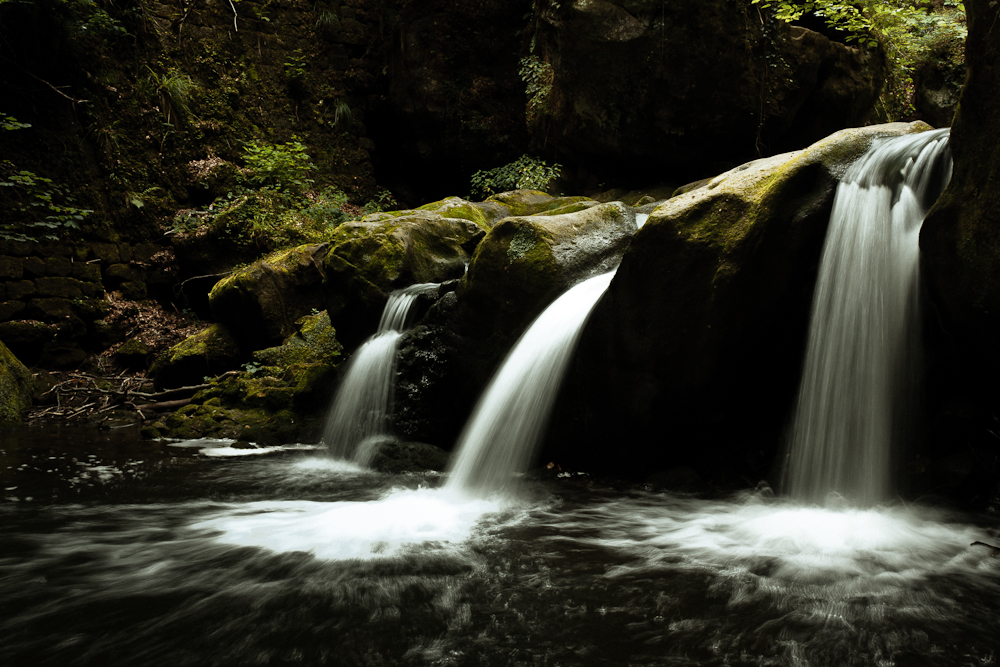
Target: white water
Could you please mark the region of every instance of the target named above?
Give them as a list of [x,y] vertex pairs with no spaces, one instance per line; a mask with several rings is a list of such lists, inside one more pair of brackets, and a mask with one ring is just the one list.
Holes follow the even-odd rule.
[[334,399],[324,432],[323,439],[334,457],[351,460],[366,466],[375,455],[378,443],[390,432],[395,374],[395,359],[400,337],[405,330],[411,307],[420,295],[433,293],[439,286],[435,283],[421,283],[393,292],[390,296],[382,315],[377,332],[356,351],[350,362],[341,385]]
[[195,524],[193,528],[221,531],[216,540],[227,544],[262,547],[275,552],[308,552],[320,558],[333,560],[387,558],[416,550],[424,556],[455,549],[469,538],[484,514],[498,511],[502,507],[494,501],[468,499],[442,489],[397,489],[377,500],[364,501],[320,502],[297,500],[251,502],[228,508],[216,516]]
[[450,478],[447,487],[473,495],[489,494],[509,486],[515,474],[523,472],[544,432],[554,402],[576,342],[591,311],[614,277],[615,270],[579,283],[555,300],[531,325],[518,341],[485,391],[459,439],[455,454],[449,466]]
[[873,148],[847,171],[837,190],[814,296],[807,351],[784,477],[784,490],[796,499],[821,503],[831,492],[868,506],[890,497],[890,453],[905,438],[906,425],[912,422],[912,411],[919,374],[920,317],[918,298],[919,229],[928,208],[951,176],[947,129],[875,141]]

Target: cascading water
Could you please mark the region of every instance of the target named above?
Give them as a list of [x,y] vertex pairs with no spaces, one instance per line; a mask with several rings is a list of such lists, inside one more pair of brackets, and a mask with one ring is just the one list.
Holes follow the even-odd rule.
[[514,346],[482,396],[463,432],[451,464],[448,488],[472,495],[483,495],[500,490],[509,484],[514,474],[523,470],[542,436],[570,357],[589,314],[614,277],[615,270],[579,283],[555,300],[531,325]]
[[919,372],[918,234],[925,213],[950,179],[951,167],[947,129],[878,140],[865,156],[850,167],[838,187],[820,265],[814,297],[806,356],[783,482],[786,491],[795,499],[820,503],[831,491],[857,503],[870,504],[886,499],[890,493],[890,452],[910,420]]
[[406,328],[411,307],[419,296],[434,293],[440,286],[436,283],[420,283],[398,290],[391,294],[382,315],[376,334],[369,339],[356,351],[334,400],[324,432],[324,441],[335,458],[352,460],[362,465],[368,465],[375,453],[375,446],[390,430],[395,369],[395,358],[399,340]]

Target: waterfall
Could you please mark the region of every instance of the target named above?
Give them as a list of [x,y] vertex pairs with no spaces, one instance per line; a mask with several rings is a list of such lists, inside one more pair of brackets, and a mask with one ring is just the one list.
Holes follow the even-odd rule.
[[550,413],[573,350],[589,314],[616,274],[612,271],[584,281],[568,290],[541,313],[517,342],[484,392],[461,436],[449,469],[450,475],[448,487],[471,495],[482,496],[509,486],[514,474],[525,470],[545,429]]
[[366,341],[353,355],[332,406],[324,431],[323,439],[334,457],[352,460],[362,465],[368,465],[376,452],[377,445],[390,431],[395,374],[395,358],[399,340],[406,328],[411,307],[420,295],[435,293],[438,283],[421,283],[392,292],[381,317],[377,333]]
[[814,294],[806,356],[783,480],[785,490],[798,499],[819,503],[832,491],[855,503],[872,504],[887,498],[891,490],[890,452],[906,438],[906,425],[911,422],[919,375],[920,321],[918,294],[919,230],[926,212],[950,179],[951,165],[947,129],[877,140],[867,154],[850,167],[838,185]]

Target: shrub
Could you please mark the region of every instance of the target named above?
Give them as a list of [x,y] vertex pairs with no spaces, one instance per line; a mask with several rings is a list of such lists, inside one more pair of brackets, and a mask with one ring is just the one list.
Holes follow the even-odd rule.
[[518,160],[503,166],[489,170],[476,172],[471,178],[471,198],[485,199],[497,193],[517,189],[527,189],[544,190],[552,179],[558,178],[562,167],[558,164],[550,165],[544,161],[527,155],[522,155]]
[[250,186],[269,187],[299,193],[303,192],[314,182],[306,176],[317,167],[310,162],[310,157],[306,152],[306,147],[293,136],[293,141],[282,144],[273,144],[253,140],[246,145],[243,157],[246,164],[244,179]]

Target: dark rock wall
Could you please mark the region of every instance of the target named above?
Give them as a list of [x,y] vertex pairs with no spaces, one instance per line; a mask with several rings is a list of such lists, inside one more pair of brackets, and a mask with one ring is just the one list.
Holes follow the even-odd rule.
[[931,302],[928,317],[929,358],[929,407],[934,424],[931,455],[948,456],[956,472],[947,483],[971,490],[979,487],[968,482],[972,477],[988,474],[998,477],[1000,450],[1000,391],[996,381],[1000,368],[1000,168],[1000,30],[1000,4],[986,0],[972,0],[966,3],[969,31],[966,49],[968,74],[950,138],[955,164],[951,183],[927,217],[921,232],[922,269]]
[[881,90],[881,59],[835,42],[817,33],[776,22],[747,1],[674,2],[582,0],[542,11],[537,9],[537,55],[552,66],[553,81],[544,112],[538,115],[534,129],[535,147],[579,165],[596,180],[612,179],[650,182],[672,178],[688,181],[720,172],[756,157],[803,147],[839,129],[862,124]]
[[378,148],[374,154],[378,179],[412,205],[452,195],[467,196],[470,175],[477,170],[495,167],[512,161],[526,151],[528,137],[524,119],[525,89],[518,72],[526,3],[514,3],[504,0],[426,0],[418,3],[394,2],[384,37],[386,86],[371,102],[369,133]]

